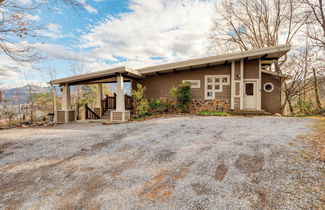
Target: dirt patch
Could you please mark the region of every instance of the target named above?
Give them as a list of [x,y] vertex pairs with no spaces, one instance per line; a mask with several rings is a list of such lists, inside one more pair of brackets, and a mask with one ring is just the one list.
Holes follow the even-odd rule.
[[267,207],[268,205],[268,195],[269,197],[268,193],[262,190],[256,190],[256,194],[258,195],[259,199],[259,206],[256,206],[262,208],[263,208],[263,209]]
[[196,183],[191,185],[193,190],[194,190],[197,195],[205,195],[212,194],[212,190],[207,186],[203,184],[200,183]]
[[170,150],[166,149],[163,150],[159,151],[155,157],[154,156],[154,161],[163,162],[167,162],[171,161],[174,157],[174,155],[177,153]]
[[249,175],[262,171],[264,166],[264,156],[260,155],[252,155],[254,156],[244,154],[240,154],[238,158],[235,163],[236,167],[246,174]]
[[169,170],[164,169],[162,170],[155,176],[144,184],[143,188],[138,192],[139,197],[143,200],[155,202],[155,201],[159,201],[162,202],[167,201],[172,194],[178,180],[186,176],[189,172],[188,165],[184,165],[175,169]]
[[223,181],[223,180],[225,176],[228,171],[228,167],[223,163],[219,165],[215,173],[215,174],[214,178],[218,181]]
[[12,142],[8,142],[6,143],[0,144],[0,154],[4,153],[8,148],[16,144]]

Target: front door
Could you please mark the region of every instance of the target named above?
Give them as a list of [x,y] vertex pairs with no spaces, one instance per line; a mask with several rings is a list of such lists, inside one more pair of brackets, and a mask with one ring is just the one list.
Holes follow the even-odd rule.
[[254,81],[246,81],[248,82],[244,82],[244,109],[248,109],[255,110],[257,108],[256,105],[257,100],[256,99],[256,82]]

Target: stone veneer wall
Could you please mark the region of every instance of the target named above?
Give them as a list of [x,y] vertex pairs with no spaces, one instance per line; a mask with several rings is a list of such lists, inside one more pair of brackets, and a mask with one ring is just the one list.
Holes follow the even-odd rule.
[[230,106],[228,100],[221,100],[217,99],[213,100],[195,99],[193,99],[191,104],[190,105],[190,112],[193,113],[206,110],[211,111],[217,111],[224,112],[229,110],[230,108]]

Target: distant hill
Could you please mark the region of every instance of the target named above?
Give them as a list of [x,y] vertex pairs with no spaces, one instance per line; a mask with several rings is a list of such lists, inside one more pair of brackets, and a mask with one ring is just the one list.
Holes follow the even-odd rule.
[[47,91],[48,89],[47,87],[43,87],[32,85],[26,85],[26,86],[9,89],[2,90],[3,92],[3,98],[6,99],[12,99],[14,100],[16,105],[23,104],[27,102],[30,90],[34,93],[41,93]]

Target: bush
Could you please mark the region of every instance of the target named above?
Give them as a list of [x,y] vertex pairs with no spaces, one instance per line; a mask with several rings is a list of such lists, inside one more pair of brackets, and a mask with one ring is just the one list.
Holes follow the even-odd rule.
[[228,113],[224,112],[214,111],[202,110],[204,111],[201,111],[197,113],[198,115],[207,116],[228,116]]
[[137,86],[137,90],[132,90],[133,101],[134,111],[134,117],[137,118],[142,117],[148,114],[149,109],[149,105],[147,99],[144,98],[144,93],[146,90],[146,88],[142,86],[142,85],[138,83]]
[[159,101],[161,100],[153,99],[155,100],[151,100],[149,103],[150,112],[154,114],[155,113],[167,113],[174,112],[176,109],[174,105],[167,102]]
[[192,97],[191,92],[191,84],[187,82],[186,82],[181,84],[176,88],[172,88],[170,92],[171,92],[172,96],[173,94],[177,99],[177,105],[180,111],[183,112],[188,112],[188,106],[191,101]]

